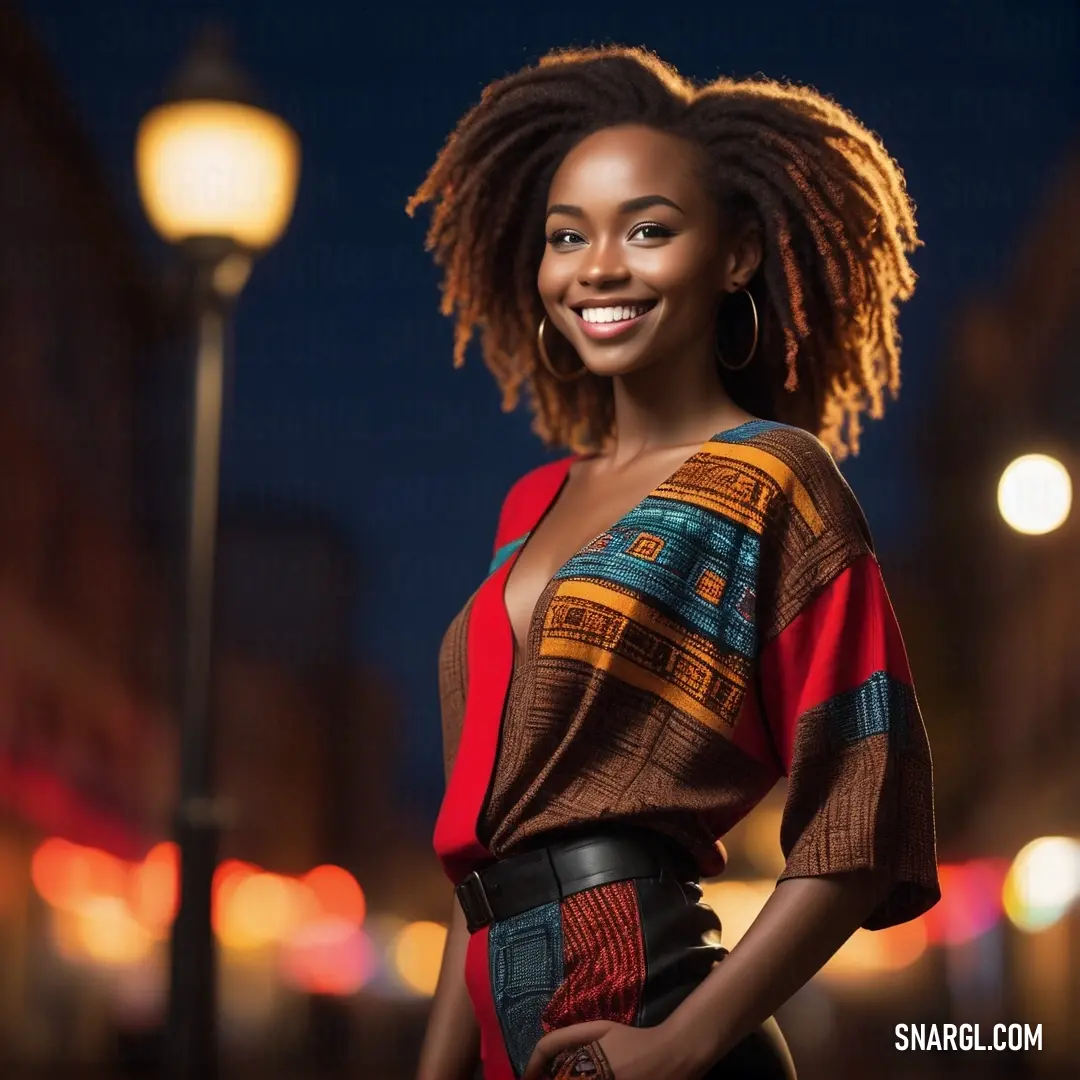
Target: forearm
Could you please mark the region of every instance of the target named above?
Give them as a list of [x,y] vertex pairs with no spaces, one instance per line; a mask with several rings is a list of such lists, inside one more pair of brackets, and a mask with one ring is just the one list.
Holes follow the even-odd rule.
[[702,1068],[713,1064],[766,1019],[813,976],[863,922],[886,895],[889,881],[881,872],[860,871],[832,876],[787,879],[779,884],[744,937],[665,1022],[678,1045],[684,1046]]
[[442,964],[419,1060],[416,1080],[472,1080],[479,1060],[479,1029],[465,983],[465,957],[469,936],[463,913],[455,898]]

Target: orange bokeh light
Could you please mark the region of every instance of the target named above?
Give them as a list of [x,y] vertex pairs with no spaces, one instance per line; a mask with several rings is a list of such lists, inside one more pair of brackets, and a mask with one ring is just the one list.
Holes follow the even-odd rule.
[[227,908],[235,891],[243,881],[259,871],[254,865],[233,859],[226,859],[218,865],[213,876],[212,885],[212,926],[219,935],[223,919],[223,913]]
[[88,901],[102,897],[121,898],[126,890],[127,867],[121,860],[101,850],[80,846],[58,838],[52,838],[43,842],[34,853],[31,864],[31,879],[39,894],[52,906],[64,910],[71,910]]
[[245,949],[258,948],[280,940],[301,924],[305,913],[305,888],[294,879],[270,873],[261,872],[244,876],[223,903],[217,932],[223,944],[230,948]]
[[338,866],[328,864],[316,867],[305,875],[302,880],[314,895],[324,915],[329,918],[338,918],[359,926],[363,923],[366,913],[366,901],[361,887],[348,871]]
[[171,925],[175,918],[179,902],[179,853],[177,845],[172,842],[163,842],[152,848],[143,861],[132,868],[128,896],[129,905],[132,913],[142,926],[153,934],[163,934]]

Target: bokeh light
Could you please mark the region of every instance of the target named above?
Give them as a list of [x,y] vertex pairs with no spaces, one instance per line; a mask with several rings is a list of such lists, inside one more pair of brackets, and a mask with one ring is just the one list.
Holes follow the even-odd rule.
[[173,243],[195,236],[227,236],[246,248],[263,249],[273,244],[284,230],[293,211],[300,166],[300,148],[296,134],[281,118],[262,110],[236,102],[200,99],[171,102],[150,111],[139,126],[136,148],[136,171],[140,193],[150,221],[163,237]]
[[393,942],[391,948],[391,956],[400,979],[414,992],[424,995],[432,995],[436,988],[447,937],[447,928],[442,924],[426,921],[418,921],[406,925]]
[[1080,841],[1063,836],[1037,838],[1025,846],[1016,856],[1005,879],[1002,895],[1004,909],[1011,922],[1021,930],[1035,932],[1048,928],[1060,920],[1080,895]]
[[333,865],[322,865],[313,869],[302,878],[303,882],[312,892],[324,916],[345,920],[358,926],[363,923],[366,913],[366,903],[363,891],[353,876],[344,868]]
[[[905,924],[879,931],[858,930],[832,958],[823,970],[825,979],[849,980],[875,973],[899,970],[912,965],[925,951],[928,944],[928,928],[921,918]],[[775,882],[771,880],[737,881],[721,881],[702,882],[703,901],[717,913],[722,925],[720,942],[730,950],[739,942],[753,923],[775,889]]]
[[51,838],[44,841],[34,852],[31,863],[31,879],[40,896],[53,907],[74,911],[87,901],[103,897],[119,898],[125,894],[127,873],[125,864],[115,857],[103,851],[74,844],[59,838]]
[[236,859],[226,859],[217,866],[212,881],[212,924],[215,931],[220,937],[223,914],[229,907],[233,894],[241,883],[258,872],[258,868],[251,864]]
[[1018,532],[1030,535],[1045,534],[1061,526],[1069,515],[1072,496],[1071,480],[1068,471],[1061,462],[1045,454],[1026,454],[1012,461],[1003,472],[998,485],[998,504],[1000,513],[1008,525]]
[[280,940],[294,930],[303,918],[305,905],[300,883],[275,874],[257,873],[243,877],[232,891],[221,909],[218,931],[222,944],[229,948],[243,949],[258,948]]
[[749,815],[744,824],[745,853],[757,872],[776,877],[783,871],[786,861],[780,846],[780,830],[783,813],[781,807],[759,807],[754,814]]
[[175,918],[179,900],[179,853],[176,843],[166,842],[157,845],[148,853],[143,861],[132,868],[128,892],[128,900],[133,914],[143,927],[155,936],[160,937],[165,935]]
[[754,921],[775,888],[775,883],[770,880],[746,881],[721,881],[702,882],[703,902],[714,910],[722,923],[721,941],[724,946],[730,949],[741,939]]
[[859,980],[869,975],[901,970],[911,965],[925,953],[928,945],[927,925],[920,917],[908,922],[877,931],[858,929],[830,959],[820,973],[825,980]]
[[372,975],[377,964],[374,946],[368,936],[351,921],[343,918],[328,918],[300,927],[283,945],[281,956],[281,974],[291,985],[307,993],[338,996],[351,995],[360,989]]
[[154,944],[152,937],[134,918],[124,901],[116,897],[102,896],[86,901],[76,912],[76,936],[87,957],[107,965],[122,965],[138,963],[149,956]]
[[931,943],[958,946],[974,940],[994,927],[1002,916],[1002,887],[1009,865],[1001,860],[977,859],[957,864],[941,864],[938,873],[942,896],[938,904],[922,916]]

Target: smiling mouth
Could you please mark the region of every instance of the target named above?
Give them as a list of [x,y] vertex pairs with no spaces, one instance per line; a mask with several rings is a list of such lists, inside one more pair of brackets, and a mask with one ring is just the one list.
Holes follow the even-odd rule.
[[592,338],[603,339],[613,337],[638,324],[657,306],[658,301],[652,300],[644,303],[629,305],[617,305],[610,307],[589,307],[573,310],[584,332]]
[[590,306],[574,307],[573,309],[578,316],[592,325],[629,320],[647,312],[656,306],[657,300],[649,300],[628,304],[618,304],[606,306]]

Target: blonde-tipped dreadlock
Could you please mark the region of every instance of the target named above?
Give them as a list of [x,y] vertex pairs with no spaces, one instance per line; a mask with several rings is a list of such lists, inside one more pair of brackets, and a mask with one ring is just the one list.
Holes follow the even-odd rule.
[[453,362],[460,367],[475,326],[480,326],[484,359],[503,390],[505,409],[513,409],[525,384],[536,412],[535,430],[545,441],[582,449],[603,444],[613,429],[611,381],[588,376],[573,383],[557,382],[539,363],[535,331],[544,312],[535,281],[544,249],[544,220],[549,182],[568,151],[590,133],[622,124],[638,123],[684,138],[700,150],[705,185],[729,213],[750,214],[762,230],[764,258],[751,286],[762,321],[759,351],[746,371],[722,374],[731,397],[750,412],[814,431],[838,457],[859,450],[860,412],[881,418],[886,387],[895,399],[900,384],[897,303],[912,294],[916,277],[905,256],[920,244],[902,173],[875,136],[839,105],[815,90],[759,77],[746,80],[722,78],[698,87],[644,48],[612,47],[553,51],[534,66],[492,83],[451,134],[426,178],[405,208],[411,216],[423,202],[436,201],[425,245],[444,270],[441,311],[457,317]]

